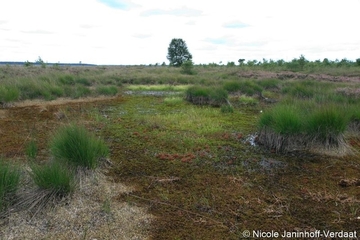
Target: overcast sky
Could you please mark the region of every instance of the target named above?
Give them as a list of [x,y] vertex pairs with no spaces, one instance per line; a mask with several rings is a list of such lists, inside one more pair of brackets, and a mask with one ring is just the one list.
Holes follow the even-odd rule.
[[0,61],[35,61],[39,56],[46,62],[76,63],[111,64],[150,64],[166,62],[167,49],[172,38],[181,38],[185,40],[195,63],[215,63],[232,61],[237,62],[240,57],[247,60],[278,59],[290,60],[303,54],[309,60],[328,58],[332,60],[346,58],[353,61],[360,56],[360,0],[223,0],[219,1],[203,0],[184,0],[180,1],[170,0],[0,0]]

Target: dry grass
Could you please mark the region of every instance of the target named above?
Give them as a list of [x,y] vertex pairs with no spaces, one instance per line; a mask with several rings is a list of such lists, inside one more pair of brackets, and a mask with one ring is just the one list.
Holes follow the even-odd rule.
[[118,194],[131,191],[130,188],[118,183],[114,183],[108,180],[103,173],[99,171],[82,178],[79,188],[75,192],[71,199],[63,202],[52,209],[44,211],[33,218],[25,211],[11,213],[5,224],[1,224],[0,233],[1,239],[147,239],[149,226],[152,217],[143,208],[132,206],[127,203],[117,201],[114,199]]

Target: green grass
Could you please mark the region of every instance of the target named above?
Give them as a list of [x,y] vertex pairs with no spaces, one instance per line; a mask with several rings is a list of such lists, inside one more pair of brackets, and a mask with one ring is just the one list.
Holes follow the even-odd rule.
[[[350,123],[350,119],[356,119],[357,113],[355,106],[346,107],[346,106],[333,103],[318,103],[314,100],[308,100],[304,101],[287,99],[287,100],[264,112],[259,119],[260,138],[263,144],[278,148],[282,148],[282,146],[290,144],[290,142],[286,143],[286,141],[293,141],[292,145],[298,143],[300,148],[313,143],[319,145],[326,147],[339,146],[344,143],[344,134]],[[278,140],[278,144],[274,143]],[[286,151],[287,149],[282,149]]]
[[317,140],[327,145],[334,143],[334,144],[338,144],[338,139],[345,131],[349,123],[348,113],[346,113],[345,109],[338,106],[329,104],[321,107],[315,108],[307,118],[304,126],[306,134],[312,138]]
[[108,148],[104,142],[104,141],[98,138],[89,132],[83,127],[72,124],[72,125],[61,127],[55,134],[50,144],[50,148],[51,152],[56,159],[66,162],[73,165],[82,167],[90,169],[94,169],[98,166],[98,162],[99,158],[107,156],[109,152]]
[[13,86],[0,86],[0,102],[5,102],[3,103],[16,101],[19,99],[20,93],[19,89]]
[[273,129],[276,133],[286,135],[293,135],[301,133],[302,129],[302,120],[301,113],[298,107],[294,105],[279,105],[268,111],[267,111],[261,115],[259,122],[260,128],[264,127]]
[[33,140],[31,140],[26,146],[25,152],[28,158],[33,159],[35,159],[37,155],[38,151],[37,143]]
[[188,85],[171,85],[163,84],[165,85],[160,84],[156,85],[158,84],[146,85],[141,84],[137,85],[131,85],[127,86],[128,91],[129,90],[136,91],[185,91],[188,87]]
[[96,91],[99,95],[114,96],[118,93],[118,88],[114,86],[98,86],[96,89]]
[[257,84],[264,89],[275,89],[279,88],[281,81],[278,79],[264,79],[256,81]]
[[223,84],[223,88],[230,93],[235,92],[240,92],[249,96],[256,95],[254,94],[259,94],[263,89],[264,88],[260,85],[260,81],[246,80],[238,80],[236,81],[230,81],[226,82]]
[[16,167],[12,166],[8,163],[6,163],[4,159],[0,159],[0,211],[4,210],[4,209],[10,205],[18,188],[19,184],[20,176],[20,172]]
[[245,105],[255,105],[259,104],[259,100],[253,97],[244,95],[241,95],[237,100],[240,104]]
[[234,112],[234,108],[232,106],[228,105],[222,105],[221,108],[220,107],[222,113],[233,113]]
[[64,85],[74,85],[75,83],[74,77],[70,75],[63,75],[65,76],[60,76],[58,79],[59,83],[63,84]]
[[241,83],[240,85],[239,81],[228,81],[223,84],[223,88],[230,93],[240,91],[241,87]]
[[212,87],[192,86],[187,89],[186,94],[186,100],[192,103],[199,105],[205,105],[220,106],[225,103],[227,103],[228,94],[227,91],[222,88],[218,87]]
[[163,101],[166,105],[172,105],[170,106],[178,105],[182,104],[184,102],[182,97],[165,97]]
[[76,79],[75,82],[79,84],[81,84],[85,86],[90,86],[93,84],[86,78],[78,78],[80,79]]
[[45,165],[41,165],[31,164],[31,170],[30,175],[35,183],[39,188],[39,189],[47,191],[49,195],[53,195],[58,197],[62,197],[67,195],[74,191],[74,173],[65,165],[59,162],[54,161],[49,163]]

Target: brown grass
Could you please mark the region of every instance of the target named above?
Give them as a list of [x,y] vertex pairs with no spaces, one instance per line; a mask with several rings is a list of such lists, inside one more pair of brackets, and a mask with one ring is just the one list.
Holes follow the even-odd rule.
[[114,201],[114,199],[118,194],[129,193],[132,189],[119,183],[115,183],[105,177],[100,171],[82,179],[82,181],[79,187],[71,198],[53,207],[53,209],[47,209],[33,218],[26,210],[10,214],[7,220],[7,224],[3,225],[0,230],[1,236],[5,239],[108,239],[147,239],[148,231],[152,217],[151,215],[147,214],[144,208],[129,205],[129,203]]

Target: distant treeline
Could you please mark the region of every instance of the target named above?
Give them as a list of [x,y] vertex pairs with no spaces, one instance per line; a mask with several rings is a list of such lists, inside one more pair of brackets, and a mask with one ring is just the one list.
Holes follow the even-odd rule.
[[313,61],[307,60],[302,54],[299,58],[295,58],[292,60],[287,62],[282,59],[278,60],[266,59],[264,57],[262,61],[255,60],[251,60],[239,59],[237,64],[234,62],[228,62],[226,65],[221,62],[219,64],[215,63],[205,64],[206,65],[201,64],[199,65],[208,66],[229,66],[229,67],[238,65],[241,66],[247,66],[251,67],[260,66],[264,68],[268,68],[279,67],[286,68],[290,70],[302,70],[309,67],[351,67],[356,66],[360,67],[360,57],[354,61],[349,60],[345,58],[341,60],[335,59],[337,60],[329,60],[327,57],[322,60],[317,60]]
[[96,66],[95,64],[91,64],[77,63],[45,63],[47,64],[40,62],[33,62],[33,63],[26,61],[27,62],[22,62],[6,61],[2,61],[4,62],[0,62],[0,65],[38,65],[40,66],[44,64],[50,66]]

